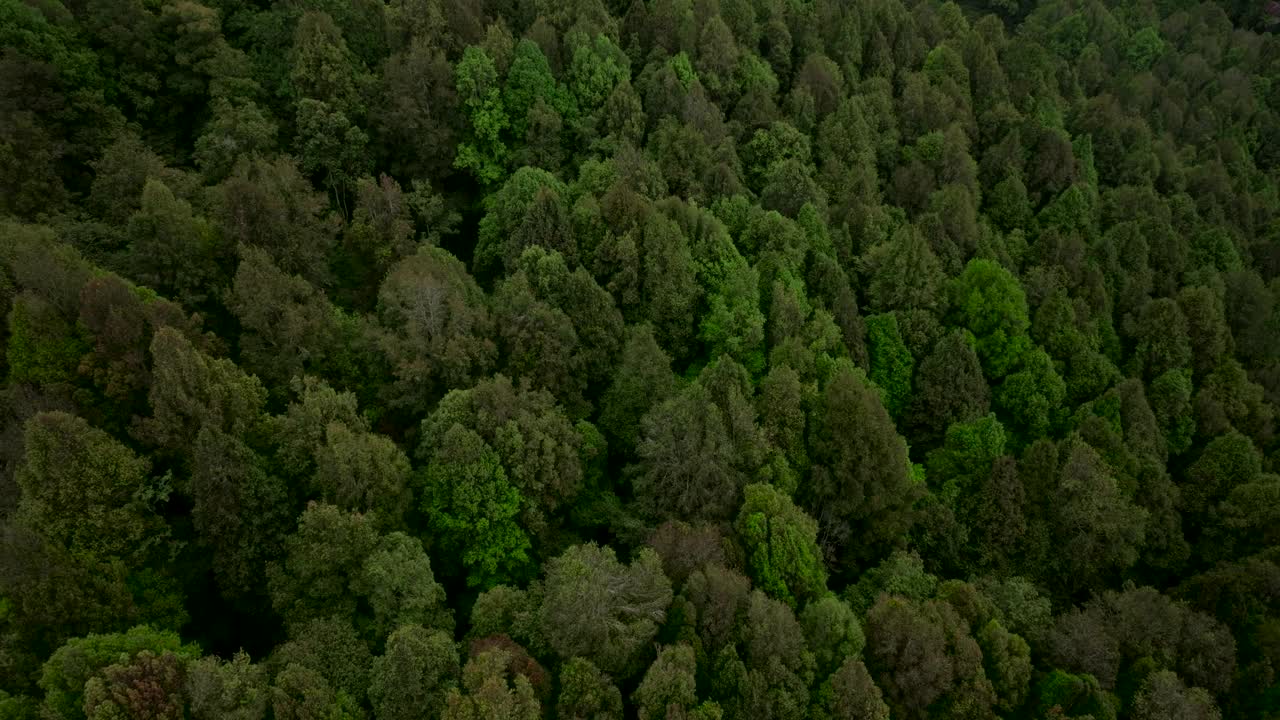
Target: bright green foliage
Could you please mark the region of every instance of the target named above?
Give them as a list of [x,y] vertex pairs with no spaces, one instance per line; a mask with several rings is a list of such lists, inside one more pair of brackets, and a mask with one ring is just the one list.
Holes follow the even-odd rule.
[[993,380],[1002,378],[1016,368],[1031,343],[1026,334],[1030,324],[1025,294],[1015,277],[999,265],[989,260],[971,260],[951,286],[952,313],[956,323],[970,331],[977,339],[977,351],[988,377]]
[[995,392],[995,407],[1008,418],[1012,427],[1022,432],[1024,437],[1035,437],[1048,434],[1056,422],[1055,415],[1066,395],[1066,385],[1057,372],[1052,361],[1044,350],[1036,346],[1023,353],[1021,367],[1016,372],[1009,374]]
[[871,367],[868,378],[884,393],[884,403],[891,416],[900,418],[911,397],[911,382],[915,363],[899,332],[896,315],[890,313],[868,317],[866,321],[868,353]]
[[[616,86],[630,78],[629,59],[606,35],[596,35],[590,38],[578,38],[566,76],[566,84],[583,115],[591,115],[603,106]],[[571,44],[575,38],[569,37]]]
[[[475,471],[476,482],[492,488],[465,502],[475,512],[485,506],[496,512],[512,500],[519,504],[521,525],[531,534],[542,537],[553,531],[555,520],[563,505],[572,501],[583,487],[583,437],[548,392],[517,386],[500,374],[469,389],[451,392],[422,424],[422,442],[417,455],[426,462],[426,473],[441,484],[447,477],[432,470],[441,458],[464,463]],[[465,451],[448,440],[455,427],[476,434],[481,445],[473,448],[468,434]],[[489,467],[490,453],[500,465]],[[440,484],[431,492],[444,491],[446,485]],[[513,497],[504,488],[509,486],[517,492]]]
[[764,339],[765,318],[760,309],[759,273],[729,244],[721,257],[710,261],[705,271],[708,308],[699,325],[699,337],[708,347],[710,358],[728,354],[753,373],[760,373],[765,366]]
[[791,498],[769,485],[755,484],[744,488],[745,500],[734,526],[745,548],[748,572],[758,587],[778,599],[785,601],[794,608],[817,598],[826,592],[826,572],[817,543],[817,523],[793,503]]
[[944,502],[955,503],[977,489],[976,485],[990,473],[993,462],[1005,452],[1006,434],[1002,425],[992,413],[971,422],[954,424],[947,430],[943,446],[929,453],[927,466],[929,478],[939,485],[939,495]]
[[849,605],[831,594],[806,605],[799,618],[809,648],[813,651],[819,676],[824,676],[840,670],[848,660],[859,657],[865,644],[865,637],[858,618]]
[[563,116],[571,115],[574,109],[567,91],[558,84],[545,55],[537,44],[527,39],[522,39],[516,45],[510,68],[507,73],[502,97],[504,106],[510,115],[512,134],[518,138],[523,138],[528,130],[528,113],[535,105],[537,100],[542,99]]
[[467,140],[459,144],[454,166],[469,171],[484,185],[495,185],[505,177],[509,150],[502,136],[510,125],[509,115],[503,103],[497,70],[492,60],[481,47],[471,46],[465,52],[455,68],[455,82],[471,127]]
[[1165,44],[1156,28],[1149,26],[1140,29],[1129,39],[1126,54],[1128,62],[1134,70],[1143,71],[1149,69],[1164,52]]
[[428,517],[442,550],[465,568],[468,585],[484,588],[506,581],[522,578],[528,570],[530,541],[516,520],[521,506],[521,492],[510,483],[497,454],[478,434],[456,423],[446,431],[441,440],[441,450],[435,453],[420,481],[421,493],[420,508]]

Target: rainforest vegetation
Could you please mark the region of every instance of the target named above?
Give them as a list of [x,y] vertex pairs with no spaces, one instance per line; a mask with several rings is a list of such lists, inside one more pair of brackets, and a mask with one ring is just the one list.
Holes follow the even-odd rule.
[[1272,6],[1257,0],[290,0],[0,0],[0,718],[7,720],[1085,720],[1276,720],[1280,715],[1280,44]]

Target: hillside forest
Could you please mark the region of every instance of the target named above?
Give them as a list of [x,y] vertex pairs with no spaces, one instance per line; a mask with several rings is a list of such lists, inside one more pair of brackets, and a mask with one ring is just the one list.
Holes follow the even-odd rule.
[[1279,4],[1250,0],[116,0],[0,0],[0,719],[22,720],[1280,720],[1280,63]]

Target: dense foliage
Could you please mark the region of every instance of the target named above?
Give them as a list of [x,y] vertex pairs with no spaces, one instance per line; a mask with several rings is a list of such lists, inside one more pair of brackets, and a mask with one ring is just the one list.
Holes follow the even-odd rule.
[[1280,719],[1280,102],[1280,40],[1260,0],[934,0],[0,0],[0,649],[0,717],[13,720],[836,719]]

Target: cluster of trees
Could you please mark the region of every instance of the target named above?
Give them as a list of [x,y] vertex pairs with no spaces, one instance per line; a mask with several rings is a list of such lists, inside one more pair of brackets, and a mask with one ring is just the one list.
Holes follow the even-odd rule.
[[1256,33],[1256,4],[1176,0],[866,0],[296,0],[0,0],[0,655],[0,717],[17,720],[810,719],[814,720],[1280,718],[1280,83],[1280,36]]

